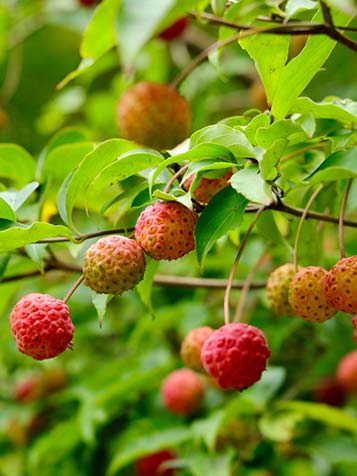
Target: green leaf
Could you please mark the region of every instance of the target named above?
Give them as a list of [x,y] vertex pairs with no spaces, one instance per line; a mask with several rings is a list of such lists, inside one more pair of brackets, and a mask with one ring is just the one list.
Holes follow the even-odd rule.
[[356,3],[354,0],[324,0],[327,5],[347,14],[353,17],[357,14],[357,10]]
[[196,451],[191,453],[185,460],[193,476],[229,476],[232,474],[234,458],[235,455],[232,449],[228,449],[225,453],[211,454]]
[[251,166],[235,173],[230,180],[231,186],[235,189],[237,193],[242,194],[247,200],[264,205],[269,205],[272,201],[272,193],[269,184],[265,182],[257,166]]
[[333,98],[317,103],[306,97],[302,97],[297,99],[291,107],[289,113],[291,114],[296,113],[300,113],[304,114],[308,113],[312,113],[315,118],[334,119],[342,123],[352,125],[357,123],[357,102],[346,99],[345,101],[338,98]]
[[357,147],[354,147],[343,151],[338,151],[329,156],[313,173],[306,178],[311,184],[315,184],[323,182],[334,181],[357,176],[357,160],[356,162]]
[[44,159],[41,174],[41,179],[52,179],[55,183],[62,182],[69,173],[76,167],[86,154],[93,150],[93,143],[89,142],[78,142],[74,143],[63,144],[51,149]]
[[240,45],[245,49],[255,62],[256,67],[265,89],[269,104],[272,104],[277,87],[283,70],[288,57],[290,39],[288,35],[261,34],[257,34],[246,38],[239,40]]
[[182,426],[176,426],[153,433],[147,434],[142,437],[137,438],[133,441],[125,442],[117,448],[115,455],[109,466],[108,473],[109,476],[114,476],[125,466],[141,457],[169,447],[174,447],[190,439],[191,433],[189,428]]
[[24,185],[34,179],[35,175],[35,162],[31,155],[23,148],[15,144],[0,144],[0,177],[10,179],[20,186]]
[[115,162],[105,167],[98,174],[90,185],[88,192],[93,195],[101,192],[107,187],[116,181],[123,180],[135,174],[144,170],[160,164],[163,162],[163,156],[158,152],[150,150],[143,150],[137,149],[133,152],[127,152],[118,157]]
[[317,1],[309,0],[288,0],[288,1],[285,7],[286,18],[289,19],[299,13],[307,10],[311,10],[317,8],[318,4],[318,2]]
[[230,231],[237,228],[241,224],[248,201],[241,194],[237,194],[231,187],[226,187],[215,195],[210,201],[200,216],[195,228],[196,252],[200,266],[202,269],[205,258],[210,250],[218,239]]
[[0,230],[0,252],[4,252],[16,249],[30,243],[35,243],[42,239],[61,237],[66,237],[75,242],[70,231],[67,227],[60,225],[55,225],[39,222],[35,222],[28,226],[14,226],[5,230]]
[[267,149],[273,145],[275,141],[279,139],[283,139],[287,140],[292,144],[306,140],[307,136],[301,125],[292,120],[288,119],[286,120],[280,120],[276,121],[267,127],[262,127],[258,129],[255,137],[258,144],[259,145],[264,148]]
[[244,398],[252,400],[262,408],[268,403],[281,387],[285,379],[286,375],[286,370],[282,367],[270,367],[265,371],[263,373],[261,379],[257,382],[251,387],[245,391]]
[[7,202],[10,207],[15,211],[18,210],[29,197],[39,186],[39,182],[31,182],[23,187],[21,190],[15,192],[9,191],[4,192],[0,192],[0,197]]
[[328,405],[313,402],[297,401],[291,401],[287,402],[280,402],[277,407],[277,408],[285,410],[297,412],[303,415],[307,418],[315,420],[335,428],[348,431],[353,433],[357,433],[357,421],[355,417],[340,409],[334,408]]
[[80,49],[81,58],[90,58],[95,61],[99,58],[116,44],[116,35],[114,18],[118,13],[122,0],[104,0],[95,10],[93,15],[84,33]]
[[152,305],[151,296],[154,278],[159,264],[159,262],[148,257],[146,257],[146,264],[144,277],[142,281],[136,286],[136,290],[141,300],[148,310],[151,315],[154,315],[154,310]]
[[275,167],[276,167],[283,155],[288,145],[288,141],[284,138],[280,138],[273,143],[272,146],[267,149],[264,153],[262,159],[259,164],[259,166],[262,176],[265,180],[272,179],[277,175],[277,171]]
[[[272,105],[272,114],[278,119],[282,119],[286,116],[296,99],[306,87],[317,73],[330,55],[336,45],[336,41],[324,36],[314,35],[310,35],[303,50],[289,62],[282,72],[276,90]],[[345,26],[352,20],[341,14],[336,14],[334,18],[334,23]],[[320,12],[313,17],[313,21],[322,21]]]
[[97,312],[99,326],[101,329],[103,323],[108,303],[110,302],[113,297],[112,295],[99,294],[94,291],[92,293],[92,302]]
[[[2,198],[1,197],[1,193],[0,194],[0,218],[5,219],[11,221],[15,221],[16,219],[16,215],[14,211],[8,203]],[[5,193],[6,192],[1,192],[3,193]]]
[[82,161],[69,177],[68,176],[61,189],[58,201],[58,207],[60,215],[64,222],[73,228],[72,211],[79,197],[85,196],[90,185],[95,178],[100,174],[103,169],[114,162],[123,154],[131,150],[137,149],[137,145],[129,141],[122,139],[112,139],[102,143],[96,147],[93,151],[86,155]]
[[278,442],[290,441],[296,434],[296,428],[297,424],[304,420],[304,416],[300,412],[285,410],[271,412],[263,415],[259,422],[259,427],[262,434],[265,438]]
[[190,145],[191,150],[195,146],[201,143],[207,142],[221,145],[229,149],[236,158],[256,157],[256,152],[242,131],[233,128],[224,124],[217,124],[215,125],[206,127],[196,132],[191,136]]
[[227,1],[228,0],[211,0],[211,5],[213,13],[218,16],[222,16],[224,13]]
[[162,0],[158,3],[157,0],[123,0],[118,19],[117,26],[117,30],[119,49],[122,61],[126,65],[131,65],[140,50],[156,31],[158,26],[169,12],[177,5],[181,4],[180,8],[177,7],[176,13],[187,11],[195,7],[198,2],[191,0]]

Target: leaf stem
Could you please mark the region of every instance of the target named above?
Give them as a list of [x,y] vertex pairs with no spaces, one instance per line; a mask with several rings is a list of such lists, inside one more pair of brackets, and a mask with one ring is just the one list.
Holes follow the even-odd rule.
[[345,255],[344,238],[344,217],[345,213],[346,205],[352,184],[353,180],[352,178],[348,181],[347,185],[343,198],[340,211],[339,219],[338,234],[339,242],[340,256],[341,258],[345,258],[346,254]]
[[231,269],[227,282],[224,299],[224,320],[225,324],[229,324],[230,320],[229,311],[229,301],[230,293],[234,276],[236,270],[248,239],[254,227],[263,211],[265,210],[266,206],[262,206],[257,212],[250,225],[240,245],[236,256]]
[[189,165],[190,164],[186,164],[176,172],[175,173],[170,179],[165,186],[163,190],[163,193],[167,193],[174,181],[182,175],[184,174],[184,173],[187,169]]
[[296,234],[294,248],[294,264],[295,270],[297,273],[298,269],[298,248],[302,229],[304,222],[310,207],[320,191],[322,190],[324,184],[320,184],[318,188],[315,191],[310,197],[307,203],[303,213],[300,220]]

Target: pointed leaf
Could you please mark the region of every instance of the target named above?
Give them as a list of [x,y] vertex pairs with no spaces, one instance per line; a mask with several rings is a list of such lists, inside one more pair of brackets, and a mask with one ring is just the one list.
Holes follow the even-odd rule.
[[219,238],[234,229],[238,228],[242,221],[245,209],[248,203],[244,196],[236,192],[230,187],[226,187],[215,195],[211,200],[200,216],[195,228],[196,252],[201,268],[203,267],[204,261],[207,254]]

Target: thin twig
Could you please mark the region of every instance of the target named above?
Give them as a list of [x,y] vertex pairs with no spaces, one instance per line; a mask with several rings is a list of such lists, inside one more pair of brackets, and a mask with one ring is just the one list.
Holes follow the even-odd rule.
[[254,276],[257,270],[267,258],[267,254],[265,251],[251,268],[243,284],[242,290],[236,310],[233,322],[237,323],[242,321],[244,307],[249,291],[251,288]]
[[189,164],[186,164],[175,173],[170,179],[165,186],[163,190],[163,193],[167,193],[174,181],[179,177],[186,171],[189,166]]
[[[125,229],[122,228],[118,229],[104,230],[96,232],[81,235],[73,237],[73,240],[79,243],[92,238],[98,237],[115,234],[123,234],[134,231],[136,227],[129,227]],[[35,242],[34,244],[48,244],[55,243],[68,242],[73,241],[66,237],[58,237],[56,238],[49,238],[40,240]]]
[[297,273],[298,269],[298,248],[302,229],[307,213],[313,202],[318,194],[322,189],[324,184],[320,184],[318,188],[315,191],[310,197],[307,203],[304,211],[301,217],[296,234],[294,248],[294,264],[295,270]]
[[249,237],[257,221],[262,213],[265,209],[265,205],[258,210],[247,231],[241,243],[231,269],[227,282],[224,299],[224,318],[225,324],[229,324],[230,320],[229,315],[229,298],[233,280],[236,269],[238,265],[246,244]]
[[332,19],[331,11],[324,1],[320,1],[321,8],[327,31],[326,34],[332,39],[333,39],[347,47],[357,52],[357,42],[353,40],[337,30],[333,22],[333,17]]
[[348,182],[343,198],[343,200],[341,206],[339,218],[339,224],[338,233],[339,241],[340,257],[343,258],[347,255],[345,254],[344,241],[344,225],[343,227],[346,205],[350,190],[352,185],[353,179],[351,178]]
[[84,279],[84,275],[82,273],[81,275],[76,281],[68,292],[65,296],[63,300],[64,303],[67,303],[70,298],[80,285]]

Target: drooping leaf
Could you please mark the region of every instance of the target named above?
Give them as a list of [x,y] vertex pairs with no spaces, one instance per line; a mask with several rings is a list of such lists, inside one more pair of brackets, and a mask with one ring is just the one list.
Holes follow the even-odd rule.
[[10,207],[15,211],[17,211],[29,197],[39,186],[39,182],[31,182],[26,185],[19,191],[10,191],[0,192],[0,197],[7,202]]
[[27,244],[34,243],[47,238],[66,237],[75,242],[70,230],[66,227],[61,225],[55,225],[39,222],[35,222],[28,226],[18,226],[16,223],[13,227],[0,231],[0,252],[4,252],[16,249]]
[[226,187],[215,195],[211,200],[200,216],[195,228],[196,251],[199,263],[202,269],[207,254],[219,238],[228,232],[236,228],[241,224],[246,206],[248,202],[244,196],[236,192],[230,187]]

